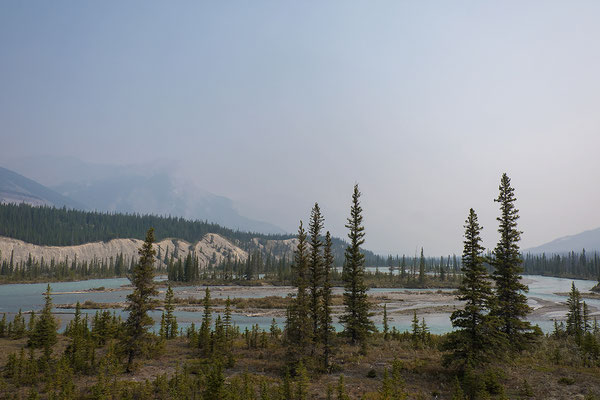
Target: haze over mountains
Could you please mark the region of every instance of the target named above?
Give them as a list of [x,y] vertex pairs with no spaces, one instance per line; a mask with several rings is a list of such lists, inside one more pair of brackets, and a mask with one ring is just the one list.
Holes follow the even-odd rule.
[[86,207],[84,205],[68,197],[62,195],[36,182],[8,169],[0,167],[0,202],[5,203],[25,203],[37,206],[55,206],[60,207],[64,206],[81,209]]
[[[0,203],[26,203],[38,206],[45,205],[86,210],[180,216],[189,219],[207,220],[229,228],[262,233],[286,233],[283,229],[273,224],[248,218],[237,211],[235,203],[229,198],[217,195],[180,179],[174,167],[166,162],[122,166],[88,163],[73,157],[40,156],[13,160],[8,163],[15,171],[0,167]],[[523,250],[533,254],[565,253],[585,249],[589,252],[600,251],[600,228],[562,237],[541,245]]]
[[164,163],[160,164],[120,166],[87,163],[76,158],[44,156],[19,159],[11,161],[10,167],[24,176],[3,168],[0,176],[1,202],[24,202],[34,205],[47,205],[64,206],[79,209],[117,212],[180,216],[189,219],[207,220],[234,229],[265,233],[285,233],[284,230],[271,223],[255,220],[242,215],[237,211],[235,203],[229,198],[211,193],[188,182],[182,182],[178,177],[175,169]]
[[555,253],[559,254],[566,253],[573,251],[580,252],[583,248],[589,253],[596,251],[600,251],[600,228],[586,231],[577,234],[565,236],[535,247],[527,249],[524,251],[534,254],[539,254],[544,253],[548,254]]

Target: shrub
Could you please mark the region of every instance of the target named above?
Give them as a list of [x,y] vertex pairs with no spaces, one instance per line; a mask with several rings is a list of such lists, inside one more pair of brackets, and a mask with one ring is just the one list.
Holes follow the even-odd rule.
[[576,382],[575,381],[573,378],[569,377],[561,377],[558,381],[559,384],[564,385],[572,385]]

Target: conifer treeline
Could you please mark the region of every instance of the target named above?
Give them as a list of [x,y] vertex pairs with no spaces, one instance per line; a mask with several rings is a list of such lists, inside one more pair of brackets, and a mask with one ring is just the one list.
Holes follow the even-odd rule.
[[591,254],[584,249],[580,252],[573,251],[565,254],[556,254],[546,255],[545,253],[540,255],[526,254],[524,257],[524,261],[523,265],[525,274],[535,274],[559,277],[564,277],[586,279],[600,279],[600,254],[594,250]]
[[[0,282],[21,281],[33,281],[43,279],[53,281],[84,279],[121,277],[126,275],[133,268],[137,261],[134,257],[128,258],[120,252],[113,257],[98,259],[94,259],[89,261],[73,259],[55,260],[35,259],[30,254],[26,261],[15,262],[12,254],[5,258],[0,254],[1,259],[0,266]],[[161,263],[155,265],[160,272],[163,268]]]
[[117,238],[132,238],[144,240],[148,226],[154,227],[158,233],[155,239],[159,241],[166,238],[179,238],[192,243],[201,239],[208,233],[215,233],[234,241],[247,242],[256,237],[263,239],[289,239],[291,235],[262,234],[239,231],[223,227],[215,223],[197,220],[189,220],[179,217],[116,213],[77,210],[44,206],[37,207],[22,203],[20,204],[0,204],[0,235],[22,240],[29,243],[41,245],[68,246],[100,241],[107,241]]
[[[194,243],[200,240],[208,233],[214,233],[226,238],[239,247],[251,253],[269,240],[281,240],[293,238],[292,234],[266,234],[234,230],[206,221],[185,219],[180,217],[84,211],[44,206],[37,207],[22,203],[23,204],[0,204],[0,236],[6,236],[37,245],[69,246],[121,238],[130,238],[144,240],[148,225],[156,229],[158,241],[168,238],[178,238]],[[363,250],[369,265],[385,265],[385,259],[367,250]],[[346,244],[340,239],[332,238],[334,254],[339,260],[343,260],[343,250]],[[273,256],[285,256],[289,247],[275,244],[271,252]],[[266,256],[267,251],[261,255]]]

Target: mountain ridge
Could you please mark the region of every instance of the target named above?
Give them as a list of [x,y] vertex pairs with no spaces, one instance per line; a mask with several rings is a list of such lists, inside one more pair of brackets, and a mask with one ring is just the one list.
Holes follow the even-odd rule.
[[23,203],[38,206],[49,206],[87,209],[84,205],[45,186],[16,172],[0,166],[0,203]]
[[600,228],[596,228],[581,232],[576,234],[563,236],[538,246],[532,247],[524,250],[525,253],[536,254],[546,253],[547,254],[559,254],[568,253],[572,251],[580,252],[583,248],[588,252],[600,251]]
[[[33,244],[9,237],[0,236],[0,257],[4,260],[11,259],[15,264],[25,262],[31,257],[33,262],[43,259],[47,261],[54,260],[58,262],[69,260],[85,261],[90,262],[95,259],[110,259],[122,254],[127,264],[133,259],[138,259],[138,249],[142,247],[144,240],[128,238],[111,239],[108,243],[100,241],[70,246],[46,246]],[[211,263],[219,263],[228,256],[233,260],[244,261],[248,258],[248,252],[240,248],[218,234],[208,233],[196,243],[190,243],[184,240],[173,238],[164,239],[156,242],[152,245],[158,254],[167,254],[176,249],[179,257],[185,258],[190,251],[198,257],[200,266],[205,267]],[[156,261],[159,265],[163,263],[162,257],[157,257]]]
[[[198,219],[210,221],[234,229],[266,233],[286,233],[285,230],[271,223],[250,218],[239,213],[233,200],[221,195],[214,194],[191,183],[180,180],[174,166],[165,161],[145,164],[120,166],[105,164],[94,164],[82,161],[74,157],[34,156],[11,162],[12,168],[19,172],[4,168],[6,176],[18,176],[19,180],[28,184],[11,185],[8,179],[5,186],[22,190],[5,191],[4,202],[11,203],[25,203],[38,206],[44,205],[59,206],[65,205],[70,208],[112,212],[178,216],[188,219]],[[36,192],[48,195],[32,194],[25,187],[36,187]],[[0,188],[3,176],[0,172]]]

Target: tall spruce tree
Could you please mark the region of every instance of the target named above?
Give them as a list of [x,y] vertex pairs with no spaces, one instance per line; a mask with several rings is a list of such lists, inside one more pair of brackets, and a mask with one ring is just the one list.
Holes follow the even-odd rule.
[[57,333],[58,325],[52,313],[52,307],[51,288],[48,283],[45,298],[45,304],[38,321],[35,324],[31,332],[28,344],[34,348],[43,348],[44,360],[48,361],[52,352],[52,347],[57,341]]
[[127,358],[127,371],[132,372],[134,358],[144,352],[148,345],[151,337],[147,329],[154,324],[152,318],[148,315],[148,311],[153,310],[156,302],[151,299],[158,294],[153,281],[154,275],[154,259],[156,252],[153,247],[154,237],[154,229],[150,228],[147,233],[145,241],[142,246],[138,251],[140,257],[138,263],[134,266],[130,280],[134,288],[133,292],[127,296],[128,304],[125,310],[130,312],[128,318],[125,323],[125,333],[122,342]]
[[292,266],[294,277],[293,282],[297,289],[297,293],[295,298],[290,303],[287,310],[286,329],[285,335],[286,339],[288,358],[289,363],[295,364],[303,358],[307,349],[309,349],[312,339],[312,326],[309,311],[310,308],[307,290],[308,266],[308,258],[306,241],[307,237],[301,220],[298,231],[298,244],[294,254],[294,262]]
[[458,299],[465,302],[465,307],[461,310],[454,311],[451,316],[452,326],[457,329],[448,335],[448,339],[443,348],[452,352],[443,358],[446,365],[455,364],[463,371],[469,367],[476,367],[490,360],[493,355],[501,348],[503,335],[498,330],[498,318],[488,314],[493,307],[494,295],[490,279],[484,264],[484,257],[480,254],[484,251],[480,236],[481,228],[475,211],[471,208],[465,225],[464,244],[462,263],[463,280],[458,289]]
[[320,211],[318,203],[315,204],[311,212],[311,216],[309,226],[310,244],[310,254],[308,264],[308,285],[310,301],[309,308],[309,314],[312,322],[313,354],[319,339],[319,327],[321,307],[321,296],[323,272],[323,257],[321,253],[321,248],[324,244],[320,238],[324,219]]
[[175,310],[174,301],[174,294],[171,285],[169,284],[166,292],[165,299],[165,312],[166,310],[165,319],[165,333],[166,339],[171,339],[176,337],[178,332],[178,326],[176,318],[174,314],[174,308]]
[[323,346],[323,367],[327,372],[330,368],[330,359],[334,349],[333,344],[335,331],[332,322],[332,294],[331,271],[334,266],[334,258],[332,250],[332,244],[330,232],[326,231],[323,259],[323,277],[322,300],[322,309],[320,315],[321,321],[320,325],[321,337],[321,342]]
[[492,314],[500,319],[500,330],[505,334],[512,349],[517,350],[523,349],[527,342],[532,330],[530,323],[524,319],[531,310],[527,303],[527,299],[524,293],[528,291],[528,287],[520,282],[522,271],[522,261],[519,250],[519,244],[521,232],[517,229],[518,211],[515,207],[515,201],[514,188],[511,187],[510,178],[504,172],[499,188],[499,196],[494,200],[500,204],[501,216],[498,217],[500,238],[495,249],[493,250],[490,262],[494,269],[492,276],[495,282],[496,302]]
[[567,304],[568,308],[566,326],[566,333],[571,336],[574,336],[577,343],[580,344],[584,333],[583,312],[583,304],[581,298],[581,294],[572,281],[572,287],[567,300]]
[[205,289],[205,296],[203,300],[203,306],[204,306],[202,322],[199,332],[199,340],[198,344],[201,351],[206,355],[210,353],[211,339],[212,312],[210,291],[207,285]]
[[422,285],[425,283],[425,277],[426,279],[425,271],[425,267],[426,267],[425,263],[425,259],[423,249],[423,247],[421,247],[420,257],[419,262],[419,284]]
[[383,326],[384,340],[388,340],[389,338],[389,327],[387,309],[387,303],[384,303],[383,314]]
[[375,327],[370,318],[369,305],[366,292],[367,288],[364,282],[364,269],[365,257],[361,252],[360,247],[364,242],[364,228],[362,225],[362,208],[360,205],[360,192],[357,183],[353,191],[351,208],[349,217],[346,226],[350,231],[348,235],[350,242],[349,246],[345,249],[345,262],[343,274],[344,286],[343,301],[345,308],[345,312],[340,318],[340,322],[344,325],[345,333],[350,337],[352,344],[360,344],[364,346],[368,335],[373,331],[375,331]]

